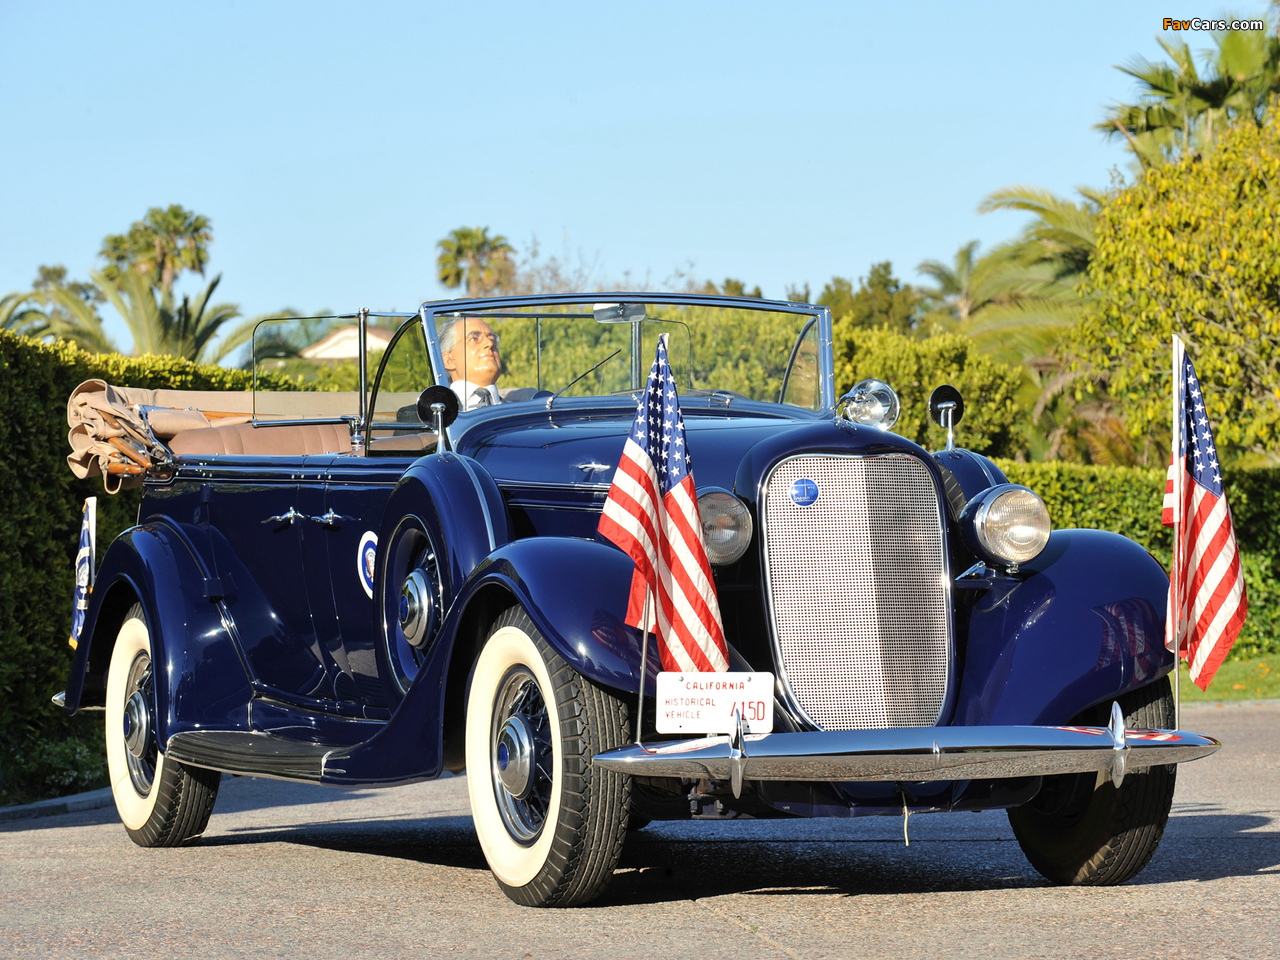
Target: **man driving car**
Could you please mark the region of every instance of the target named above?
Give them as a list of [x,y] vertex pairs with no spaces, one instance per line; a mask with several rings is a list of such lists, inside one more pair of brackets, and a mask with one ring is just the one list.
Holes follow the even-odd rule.
[[461,410],[467,411],[502,402],[495,383],[503,371],[499,350],[499,337],[485,321],[476,317],[463,317],[447,323],[440,330],[440,343],[444,364],[451,378],[450,386],[459,399]]

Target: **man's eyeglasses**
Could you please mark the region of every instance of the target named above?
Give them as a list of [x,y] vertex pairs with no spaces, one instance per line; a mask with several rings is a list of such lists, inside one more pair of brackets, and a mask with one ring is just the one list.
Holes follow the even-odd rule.
[[479,346],[483,341],[488,340],[496,350],[500,344],[500,336],[494,332],[486,333],[474,330],[466,333],[466,341],[469,346]]

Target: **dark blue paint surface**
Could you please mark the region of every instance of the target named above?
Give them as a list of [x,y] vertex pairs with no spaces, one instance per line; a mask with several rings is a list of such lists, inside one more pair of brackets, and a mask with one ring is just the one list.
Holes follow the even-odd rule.
[[[256,730],[335,746],[325,781],[345,785],[406,782],[435,776],[456,760],[456,735],[470,667],[487,625],[505,605],[521,604],[560,657],[589,679],[631,698],[640,678],[640,633],[623,624],[633,567],[628,558],[596,535],[596,524],[635,409],[628,401],[604,399],[596,408],[577,403],[552,413],[528,407],[488,413],[455,432],[456,451],[416,456],[216,457],[185,460],[170,481],[148,483],[138,524],[113,543],[103,559],[67,691],[67,710],[99,701],[113,636],[130,604],[141,601],[154,645],[160,739],[191,730]],[[1139,546],[1115,534],[1058,530],[1044,553],[1013,576],[994,571],[954,584],[954,671],[942,723],[962,725],[1066,723],[1081,710],[1164,676],[1173,665],[1161,642],[1167,579]],[[929,454],[902,437],[768,404],[735,401],[728,409],[693,397],[683,407],[698,487],[732,490],[758,521],[759,489],[772,466],[794,453],[901,453],[920,458],[938,486],[952,577],[972,563],[953,524],[965,500],[1005,477],[987,459],[962,450]],[[736,667],[773,670],[758,541],[739,561],[713,571]],[[408,650],[398,630],[401,586],[410,547],[433,557],[438,578],[440,629],[424,648]],[[880,786],[773,789],[778,809],[826,812],[887,804]],[[919,805],[996,806],[1016,801],[1015,792],[942,784],[921,789]],[[359,544],[375,535],[379,544],[371,598],[359,576]],[[791,496],[800,504],[822,497],[816,483],[798,483]],[[298,520],[270,521],[293,510]]]

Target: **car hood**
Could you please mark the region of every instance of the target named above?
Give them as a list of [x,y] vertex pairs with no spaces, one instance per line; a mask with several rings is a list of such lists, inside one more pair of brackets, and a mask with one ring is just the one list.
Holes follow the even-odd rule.
[[[607,485],[611,482],[634,418],[629,411],[625,414],[565,414],[488,419],[469,428],[457,443],[457,450],[481,463],[500,485]],[[922,453],[911,441],[878,431],[848,431],[825,419],[708,415],[685,409],[686,437],[698,488],[719,487],[732,491],[748,452],[768,453],[767,459],[815,447],[855,452],[866,445],[899,447]]]

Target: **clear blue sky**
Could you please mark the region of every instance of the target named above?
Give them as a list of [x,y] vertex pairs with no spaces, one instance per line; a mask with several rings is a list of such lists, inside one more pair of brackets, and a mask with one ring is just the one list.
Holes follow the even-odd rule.
[[[483,224],[525,250],[535,234],[545,251],[596,260],[598,277],[659,285],[678,269],[718,280],[732,275],[779,297],[787,284],[811,283],[814,296],[832,275],[858,277],[886,258],[908,282],[924,258],[948,259],[970,238],[989,245],[1017,232],[1020,215],[977,215],[976,204],[992,189],[1023,182],[1066,193],[1079,185],[1106,186],[1112,167],[1128,168],[1125,153],[1090,129],[1110,101],[1133,97],[1133,83],[1112,67],[1138,53],[1156,60],[1163,16],[1218,16],[1216,3],[1174,10],[1166,2],[982,3],[315,3],[238,2],[102,4],[1,0],[0,293],[28,288],[39,264],[61,263],[85,279],[105,234],[124,231],[151,206],[179,203],[212,218],[215,237],[209,268],[224,275],[219,294],[250,315],[280,308],[400,308],[447,294],[434,277],[435,243],[455,226]],[[1238,15],[1263,15],[1258,0],[1236,4]]]

